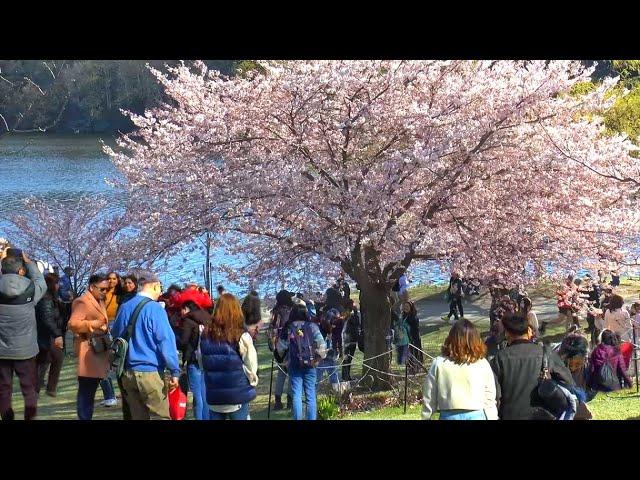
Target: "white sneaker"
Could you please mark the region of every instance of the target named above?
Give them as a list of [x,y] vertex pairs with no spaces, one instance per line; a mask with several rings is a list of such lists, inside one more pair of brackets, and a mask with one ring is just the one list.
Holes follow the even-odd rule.
[[114,407],[118,405],[117,399],[109,399],[104,401],[99,405],[106,407]]

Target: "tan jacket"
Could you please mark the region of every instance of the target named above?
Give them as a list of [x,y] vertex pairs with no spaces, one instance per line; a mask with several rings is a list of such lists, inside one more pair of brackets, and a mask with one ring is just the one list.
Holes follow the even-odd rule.
[[103,335],[105,332],[100,327],[108,324],[107,313],[103,302],[98,303],[89,291],[74,300],[72,306],[72,313],[67,327],[75,333],[74,344],[74,350],[78,360],[77,376],[81,377],[100,378],[106,378],[108,371],[108,352],[98,354],[94,353],[89,343],[89,338],[93,335]]

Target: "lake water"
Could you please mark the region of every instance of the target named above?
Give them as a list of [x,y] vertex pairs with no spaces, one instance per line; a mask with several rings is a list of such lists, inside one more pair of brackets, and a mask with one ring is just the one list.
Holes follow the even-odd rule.
[[[101,194],[119,203],[118,193],[104,181],[118,175],[108,156],[101,151],[100,138],[109,144],[113,144],[114,138],[82,135],[27,135],[6,137],[0,143],[0,237],[6,237],[7,217],[21,208],[25,199],[31,195],[46,199],[72,200],[86,194]],[[170,260],[168,270],[160,273],[165,285],[171,282],[181,282],[188,279],[204,283],[203,276],[204,257],[199,253],[187,253],[188,248]],[[441,271],[436,263],[418,264],[411,268],[410,275],[413,284],[442,282],[448,279],[447,273]],[[230,282],[221,274],[213,273],[213,285],[223,283],[232,293],[243,294],[247,291],[247,285],[237,285]],[[231,258],[217,252],[211,263],[224,262],[240,266],[242,259]],[[262,295],[275,293],[258,287]]]

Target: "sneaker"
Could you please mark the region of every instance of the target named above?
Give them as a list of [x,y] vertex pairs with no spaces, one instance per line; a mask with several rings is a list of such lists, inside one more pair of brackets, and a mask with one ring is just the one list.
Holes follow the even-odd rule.
[[450,318],[449,315],[442,315],[441,318],[443,321],[448,322]]
[[276,397],[273,409],[274,411],[278,411],[283,410],[283,405],[280,399]]
[[46,391],[45,394],[51,397],[55,397],[57,396],[57,392],[51,391]]
[[103,400],[105,401],[101,402],[101,406],[108,407],[114,407],[118,405],[117,399],[113,399]]

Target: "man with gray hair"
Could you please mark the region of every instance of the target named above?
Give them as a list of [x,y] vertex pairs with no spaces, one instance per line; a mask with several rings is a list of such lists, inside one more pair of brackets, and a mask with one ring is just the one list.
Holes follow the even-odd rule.
[[[166,311],[157,301],[162,292],[161,280],[152,272],[140,272],[138,280],[140,290],[137,295],[121,306],[112,329],[113,338],[123,337],[131,322],[131,333],[127,355],[121,380],[124,397],[129,406],[132,420],[169,419],[168,391],[178,387],[178,380],[180,373],[175,335],[169,323]],[[164,378],[165,367],[171,372],[171,379],[167,388]],[[136,320],[134,313],[137,310],[139,313]],[[141,309],[136,309],[141,304]]]
[[8,249],[6,257],[2,259],[1,266],[2,274],[0,278],[0,417],[4,420],[14,420],[14,413],[12,407],[12,388],[14,371],[19,378],[25,406],[24,416],[25,420],[32,420],[37,414],[37,377],[36,356],[39,352],[37,340],[37,326],[35,308],[47,289],[44,278],[34,262],[30,261],[26,254],[16,249]]

